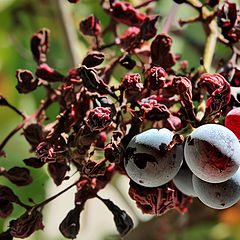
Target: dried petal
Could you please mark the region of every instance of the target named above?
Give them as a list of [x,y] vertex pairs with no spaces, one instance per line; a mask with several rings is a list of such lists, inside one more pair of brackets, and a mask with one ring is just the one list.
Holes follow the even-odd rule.
[[141,82],[141,78],[140,74],[136,73],[138,74],[129,74],[125,76],[122,80],[122,82],[119,87],[121,89],[127,89],[125,88],[129,89],[134,90],[138,92],[141,92],[143,88],[143,84]]
[[18,200],[18,198],[10,188],[6,186],[0,185],[0,200],[7,200],[11,202],[17,202]]
[[166,73],[164,69],[160,67],[152,67],[149,72],[148,75],[148,85],[151,90],[157,90],[164,87],[166,80]]
[[32,233],[36,231],[44,228],[44,227],[42,223],[42,215],[39,211],[35,210],[34,210],[30,213],[32,214],[25,213],[19,218],[15,220],[10,221],[10,233],[13,237],[20,238],[25,238],[29,237]]
[[89,127],[91,131],[101,131],[108,127],[112,123],[111,112],[110,108],[97,107],[90,111],[88,118],[86,122],[87,126]]
[[195,120],[194,105],[193,107],[192,96],[192,84],[190,80],[188,78],[184,77],[175,77],[173,80],[173,85],[176,87],[178,95],[180,96],[180,100],[183,107],[190,120]]
[[7,171],[3,171],[2,174],[4,176],[10,181],[14,184],[18,186],[25,186],[31,184],[33,180],[31,176],[30,177],[30,172],[27,168],[21,167],[14,167]]
[[192,202],[192,198],[183,194],[176,188],[172,182],[166,184],[156,188],[149,188],[141,186],[137,184],[130,180],[129,194],[132,199],[136,201],[137,206],[141,209],[143,213],[151,214],[159,216],[163,214],[169,210],[174,208],[181,212],[186,212],[188,205]]
[[91,51],[91,52],[87,54],[87,56],[83,59],[82,64],[83,65],[84,65],[89,68],[94,67],[99,65],[104,61],[104,57],[105,57],[103,53],[96,51]]
[[3,218],[4,219],[11,215],[11,214],[13,210],[13,205],[10,201],[2,199],[0,199],[0,218]]
[[120,2],[117,2],[113,3],[109,13],[111,14],[111,15],[116,21],[129,26],[141,27],[144,21],[147,16],[134,9],[130,4],[131,3]]
[[55,145],[52,144],[48,142],[41,142],[37,147],[35,152],[37,157],[38,158],[43,162],[55,162],[56,160],[55,151],[54,153],[55,149]]
[[122,35],[119,39],[119,43],[122,48],[126,50],[133,50],[135,48],[139,48],[141,43],[139,34],[140,36],[140,29],[136,27],[129,27]]
[[36,72],[37,77],[47,81],[50,82],[63,82],[65,78],[62,74],[49,67],[47,64],[43,63],[44,64],[40,64],[37,69]]
[[78,0],[67,0],[71,3],[78,3],[80,1]]
[[38,32],[33,35],[31,39],[31,50],[35,61],[39,64],[44,63],[46,60],[46,54],[48,50],[49,46],[49,35],[50,31],[48,29],[44,28]]
[[175,58],[172,52],[171,51],[172,40],[168,35],[164,34],[158,34],[155,38],[151,44],[151,53],[152,65],[155,66],[159,66],[165,69],[165,68],[169,68],[173,66],[175,63]]
[[50,175],[53,179],[55,184],[58,186],[61,184],[64,179],[65,176],[67,171],[69,170],[69,168],[66,162],[67,161],[57,161],[59,162],[49,163],[48,166],[48,170],[50,174]]
[[101,29],[101,27],[100,22],[96,16],[92,15],[91,15],[87,17],[87,19],[80,22],[80,30],[84,35],[95,36],[99,34]]
[[132,59],[130,55],[128,54],[127,54],[123,56],[119,61],[120,64],[127,69],[130,70],[134,68],[136,64],[136,61]]
[[106,94],[110,92],[109,86],[104,83],[102,79],[98,76],[97,71],[92,68],[88,68],[84,65],[77,69],[77,71],[79,75],[82,79],[83,85],[91,92],[97,92],[100,94]]
[[83,209],[83,205],[76,205],[74,209],[70,210],[67,215],[64,219],[59,226],[59,229],[63,236],[70,239],[75,239],[79,231],[80,227],[80,214]]
[[210,95],[211,96],[207,99],[207,103],[205,115],[211,114],[211,113],[220,111],[225,105],[229,103],[231,96],[231,88],[229,84],[225,79],[224,77],[219,74],[202,74],[199,81],[198,86],[205,89]]
[[32,158],[25,159],[23,160],[26,165],[32,167],[37,168],[41,168],[45,163],[46,162],[42,162],[41,159],[32,157]]
[[7,230],[7,231],[0,233],[0,240],[13,240],[13,236],[10,234],[10,230]]
[[114,216],[114,221],[118,231],[121,237],[123,237],[132,229],[134,225],[132,220],[130,216],[123,210],[122,210],[116,205],[111,201],[108,199],[103,199],[99,197],[99,198],[108,208],[112,213]]
[[23,133],[27,141],[31,144],[32,148],[33,149],[34,149],[38,146],[40,142],[42,142],[44,138],[43,137],[43,128],[41,124],[37,123],[33,123],[26,126],[24,126],[24,131]]
[[16,87],[19,93],[23,93],[25,94],[30,92],[34,90],[38,87],[38,84],[39,80],[35,78],[31,72],[27,70],[23,70],[19,69],[18,71],[17,69],[16,75],[18,82],[17,86]]

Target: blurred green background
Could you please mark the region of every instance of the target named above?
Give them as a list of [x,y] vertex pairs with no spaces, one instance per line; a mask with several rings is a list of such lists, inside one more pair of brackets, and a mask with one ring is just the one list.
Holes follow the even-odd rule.
[[[48,64],[65,75],[68,70],[74,66],[73,60],[70,54],[58,6],[58,0],[0,0],[0,93],[13,105],[28,114],[34,113],[41,101],[46,95],[42,88],[27,95],[19,95],[15,87],[17,83],[15,75],[17,69],[27,69],[35,73],[36,64],[33,60],[30,50],[30,37],[41,28],[45,27],[51,30],[50,41],[50,50],[48,54]],[[125,238],[133,240],[151,239],[156,240],[236,240],[240,240],[240,204],[224,211],[215,211],[203,206],[198,200],[194,199],[188,213],[181,215],[175,211],[171,211],[163,216],[158,218],[144,217],[127,195],[128,183],[126,179],[118,178],[115,184],[120,187],[108,187],[104,194],[111,199],[116,199],[123,208],[127,207],[134,216],[135,223],[140,225]],[[181,55],[181,60],[189,60],[189,69],[198,67],[203,52],[205,35],[199,23],[190,24],[183,28],[179,27],[177,22],[178,18],[190,18],[196,15],[196,11],[185,5],[180,5],[170,29],[169,34],[173,39],[173,52]],[[78,29],[79,22],[93,13],[100,19],[103,30],[107,25],[110,19],[99,6],[100,0],[80,0],[78,4],[71,4],[66,0],[60,0],[64,8],[64,13],[68,18],[68,26],[77,41],[73,47],[75,51],[76,58],[79,64],[87,51],[92,39],[81,35]],[[81,220],[81,229],[77,239],[108,240],[118,239],[112,218],[105,209],[101,212],[103,205],[90,201]],[[48,175],[46,169],[30,169],[34,180],[32,185],[25,187],[16,187],[0,176],[0,184],[10,186],[23,202],[28,203],[28,198],[32,198],[36,202],[40,202],[62,189],[61,187],[55,187]],[[50,203],[50,207],[44,210],[44,222],[47,222],[44,231],[37,231],[29,239],[33,240],[44,239],[56,240],[65,239],[58,233],[58,224],[70,209],[73,204],[73,191],[71,196],[63,198],[58,203],[54,201]],[[14,166],[24,166],[23,159],[34,155],[28,152],[30,148],[20,131],[9,141],[4,149],[8,157],[0,159],[0,166],[8,169]],[[21,121],[21,117],[17,116],[10,108],[0,107],[0,143]],[[157,24],[159,34],[165,21],[174,5],[173,1],[167,0],[159,0],[154,8],[153,14],[160,14],[161,17]],[[217,44],[212,71],[216,69],[217,63],[221,58],[228,59],[231,51],[221,44]],[[15,205],[14,213],[5,220],[0,219],[0,232],[6,230],[9,220],[17,218],[23,213],[23,209]],[[59,109],[54,105],[48,109],[47,114],[49,121],[54,121]],[[126,71],[121,66],[115,70],[114,77],[119,81]],[[114,41],[110,34],[104,38],[105,44]],[[142,2],[141,0],[131,0],[132,5],[136,5]],[[63,209],[61,217],[57,214]]]

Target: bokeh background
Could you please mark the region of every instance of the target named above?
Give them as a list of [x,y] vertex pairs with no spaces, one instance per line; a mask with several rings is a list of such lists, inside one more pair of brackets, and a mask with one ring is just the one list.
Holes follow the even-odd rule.
[[[41,99],[45,98],[45,91],[41,88],[27,95],[19,95],[15,87],[17,83],[15,75],[17,69],[28,69],[34,73],[36,66],[30,51],[30,37],[41,28],[45,27],[51,30],[50,41],[50,50],[48,54],[48,64],[65,75],[68,70],[74,66],[74,61],[69,48],[73,47],[75,60],[80,63],[91,44],[92,38],[83,36],[79,30],[79,22],[93,13],[100,19],[102,28],[107,26],[110,19],[99,6],[100,0],[80,0],[78,4],[71,4],[66,0],[0,0],[0,93],[13,105],[28,114],[33,113],[39,105]],[[128,178],[120,176],[115,176],[111,184],[99,193],[103,197],[110,198],[123,209],[125,209],[134,220],[135,224],[135,229],[123,239],[131,240],[240,240],[240,203],[226,210],[218,211],[206,207],[195,198],[187,213],[181,214],[174,210],[170,211],[163,216],[157,217],[142,214],[140,210],[136,208],[134,201],[128,197]],[[177,8],[168,33],[173,39],[173,52],[180,54],[182,60],[188,60],[189,68],[198,68],[204,47],[205,36],[200,23],[196,23],[180,28],[177,22],[178,18],[190,18],[196,15],[196,11],[187,5],[182,5]],[[112,240],[119,239],[111,214],[99,200],[89,200],[81,218],[81,228],[77,239],[90,240]],[[36,232],[27,239],[36,240],[48,239],[53,240],[64,240],[58,229],[59,224],[73,206],[74,198],[74,188],[49,204],[43,211],[45,230]],[[49,177],[45,168],[39,169],[30,168],[34,183],[25,187],[16,187],[4,178],[0,176],[0,184],[10,186],[23,202],[28,203],[30,197],[37,203],[65,188],[70,183],[66,182],[57,188]],[[0,166],[8,169],[14,166],[24,166],[23,159],[33,156],[29,151],[30,147],[19,131],[9,142],[4,149],[8,157],[0,159]],[[0,107],[0,142],[21,122],[21,118],[9,108]],[[160,0],[154,3],[154,8],[149,5],[149,11],[154,14],[160,14],[160,19],[157,24],[159,34],[167,17],[176,4],[170,0]],[[230,57],[231,51],[221,44],[217,44],[211,72],[215,72],[218,62],[222,59],[226,60]],[[23,209],[15,205],[13,214],[5,220],[0,219],[0,232],[6,230],[9,221],[18,217],[23,213]],[[46,113],[50,121],[54,121],[58,113],[58,106],[53,104]],[[69,47],[63,25],[63,14],[71,35],[73,44]],[[122,67],[117,67],[114,73],[115,81],[120,81],[126,72]],[[106,44],[114,41],[113,36],[107,34],[104,39]],[[131,4],[136,5],[142,2],[142,0],[130,0]],[[119,31],[123,31],[125,26],[120,26]]]

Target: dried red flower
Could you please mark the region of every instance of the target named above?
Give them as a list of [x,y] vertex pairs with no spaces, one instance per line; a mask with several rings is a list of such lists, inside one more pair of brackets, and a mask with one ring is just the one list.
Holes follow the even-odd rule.
[[33,210],[29,215],[27,212],[25,213],[19,218],[10,222],[10,233],[13,237],[20,238],[24,238],[29,237],[32,233],[36,231],[44,228],[43,224],[42,223],[42,215],[39,211],[35,210]]
[[84,65],[89,68],[92,67],[94,67],[101,64],[104,60],[104,56],[105,57],[103,53],[96,51],[91,51],[91,53],[90,51],[84,59],[83,58],[82,65]]
[[225,79],[224,77],[219,74],[209,74],[205,73],[207,74],[202,74],[198,83],[198,86],[205,89],[210,95],[211,96],[207,99],[207,103],[205,115],[207,115],[211,113],[220,111],[225,105],[229,103],[231,96],[231,88],[229,84]]
[[18,71],[17,69],[16,75],[18,82],[17,86],[16,87],[19,93],[23,93],[25,94],[30,92],[34,90],[38,87],[39,80],[33,76],[33,74],[28,70],[23,70],[19,69]]
[[39,64],[46,62],[46,53],[48,52],[49,44],[49,35],[50,31],[48,29],[44,28],[43,28],[33,35],[31,39],[31,50],[35,61]]
[[130,180],[129,194],[132,199],[136,201],[137,206],[141,209],[143,213],[151,214],[159,216],[171,209],[176,209],[183,213],[187,211],[188,205],[192,202],[192,198],[183,194],[176,188],[172,182],[166,184],[156,188],[149,188],[141,186],[137,184]]
[[125,76],[122,80],[122,82],[119,87],[121,89],[128,89],[135,90],[139,92],[141,92],[143,88],[143,84],[141,82],[141,75],[137,73],[138,74],[129,74]]
[[49,67],[47,64],[43,63],[38,66],[36,72],[37,77],[47,81],[50,82],[61,82],[65,80],[65,77],[60,73]]
[[113,3],[109,13],[114,19],[115,20],[120,23],[125,24],[129,26],[141,27],[144,21],[147,16],[141,13],[137,10],[132,7],[130,3],[122,2],[117,2]]
[[160,67],[153,67],[149,70],[148,75],[148,85],[151,90],[157,90],[164,87],[166,80],[166,73],[164,69]]
[[27,168],[21,167],[14,167],[6,171],[3,169],[2,168],[1,174],[14,184],[18,186],[25,186],[31,184],[33,180],[31,176],[30,177],[30,172]]
[[101,131],[108,127],[112,122],[111,113],[110,108],[97,107],[90,111],[88,118],[86,122],[87,126],[89,127],[91,131]]
[[159,66],[165,69],[171,67],[176,63],[174,55],[171,51],[172,39],[166,34],[158,34],[154,39],[152,43],[151,44],[151,53],[152,65],[155,66]]
[[91,15],[87,17],[87,19],[80,22],[80,30],[84,35],[95,36],[99,34],[101,29],[101,27],[100,22],[96,16],[92,15]]

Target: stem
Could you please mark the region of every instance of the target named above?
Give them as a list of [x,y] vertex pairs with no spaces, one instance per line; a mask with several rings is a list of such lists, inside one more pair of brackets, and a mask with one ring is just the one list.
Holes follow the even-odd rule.
[[78,45],[78,41],[76,32],[74,28],[74,24],[72,20],[71,16],[66,5],[65,5],[63,0],[57,0],[53,2],[55,2],[57,10],[57,16],[58,16],[62,26],[69,54],[70,54],[72,68],[78,65],[80,61],[79,62],[80,59],[77,53],[76,49]]
[[174,4],[170,13],[165,22],[163,26],[162,33],[168,33],[169,31],[169,29],[173,21],[175,15],[177,11],[179,6],[177,5],[179,4]]
[[35,205],[34,207],[35,209],[40,208],[42,208],[47,204],[61,195],[70,189],[74,186],[78,184],[81,180],[80,179],[78,180],[74,183],[69,186],[60,192],[53,196],[47,199],[40,203]]
[[153,2],[157,2],[159,0],[148,0],[134,7],[136,9],[138,9],[142,7],[146,6],[151,3]]

